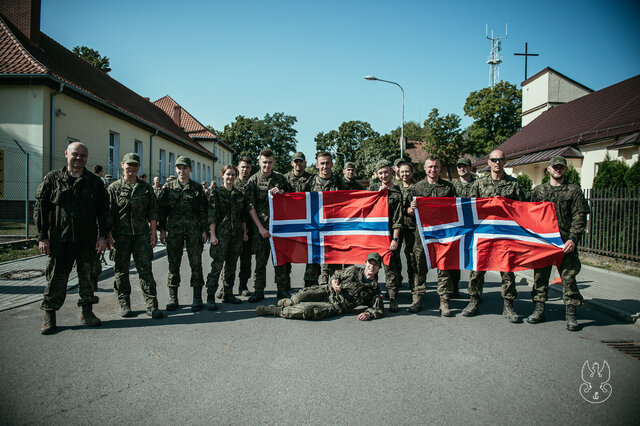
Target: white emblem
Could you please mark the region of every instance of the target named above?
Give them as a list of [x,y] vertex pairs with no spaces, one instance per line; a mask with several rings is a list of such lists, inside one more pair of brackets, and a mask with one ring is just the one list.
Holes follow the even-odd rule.
[[579,388],[580,395],[588,402],[596,404],[606,401],[611,395],[612,391],[612,387],[608,382],[610,379],[610,367],[606,360],[605,360],[601,366],[598,362],[593,362],[590,366],[589,361],[585,361],[582,367],[582,383]]

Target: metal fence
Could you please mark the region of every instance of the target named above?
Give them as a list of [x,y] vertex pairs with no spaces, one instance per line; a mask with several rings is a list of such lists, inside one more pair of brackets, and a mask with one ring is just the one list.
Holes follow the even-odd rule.
[[636,261],[640,261],[640,188],[634,189],[589,189],[584,192],[591,209],[585,234],[580,245],[581,250],[597,254]]

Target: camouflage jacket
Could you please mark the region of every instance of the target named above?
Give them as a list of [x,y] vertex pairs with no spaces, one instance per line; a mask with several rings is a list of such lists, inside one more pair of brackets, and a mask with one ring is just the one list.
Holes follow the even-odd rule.
[[359,306],[368,306],[367,311],[376,319],[384,316],[384,308],[379,287],[376,279],[370,281],[365,278],[363,267],[355,265],[335,272],[331,279],[337,279],[342,288],[340,292],[331,291],[329,298],[331,303],[341,306],[344,312],[350,312]]
[[321,177],[316,174],[311,177],[307,182],[304,189],[305,192],[333,191],[346,189],[342,185],[342,179],[333,174],[324,184]]
[[269,202],[268,194],[269,190],[275,187],[284,190],[284,192],[292,192],[292,187],[284,176],[280,173],[274,171],[266,178],[260,171],[250,177],[244,188],[243,193],[245,200],[247,212],[254,208],[262,225],[266,228],[268,228],[270,216],[269,209]]
[[107,213],[109,207],[107,193],[102,179],[85,168],[79,178],[73,178],[68,174],[66,166],[61,169],[52,171],[48,173],[38,187],[35,197],[34,219],[37,229],[39,241],[48,239],[57,241],[72,242],[83,242],[96,241],[96,237],[106,238],[108,231]]
[[505,174],[500,180],[493,180],[490,174],[486,176],[478,179],[473,184],[470,193],[470,197],[488,197],[499,196],[518,201],[524,201],[525,197],[517,180],[511,176]]
[[342,181],[342,189],[347,190],[364,190],[364,187],[355,179],[351,181],[346,180],[343,176],[341,179]]
[[307,182],[313,175],[305,171],[301,176],[297,176],[296,177],[292,170],[284,175],[287,180],[290,184],[294,192],[304,192],[304,187]]
[[[403,228],[404,222],[404,218],[402,214],[403,200],[402,192],[399,186],[395,185],[388,189],[389,220],[389,229],[392,236],[393,234],[393,229],[399,228]],[[374,184],[367,189],[370,191],[379,191],[381,184]]]
[[456,179],[452,182],[456,190],[457,197],[471,198],[471,191],[473,183],[478,179],[472,174],[470,183],[465,181],[460,178]]
[[251,229],[250,225],[252,221],[248,213],[246,202],[246,197],[244,194],[244,189],[249,180],[243,181],[239,176],[234,182],[234,188],[241,192],[243,195],[243,199],[245,210],[240,214],[243,216],[242,219],[247,225],[247,231],[251,234]]
[[157,200],[151,185],[139,180],[134,184],[128,184],[121,178],[110,185],[108,191],[110,208],[108,217],[109,225],[114,237],[121,235],[136,235],[147,234],[149,231],[149,224],[151,220],[158,220]]
[[245,216],[246,209],[243,193],[234,186],[230,192],[224,187],[220,187],[211,193],[209,200],[208,223],[216,223],[216,234],[219,238],[220,235],[228,235],[234,237],[242,236],[243,232],[243,228],[242,224],[246,221]]
[[402,210],[404,226],[407,229],[413,230],[416,228],[416,224],[415,217],[407,214],[407,210],[408,206],[406,202],[407,198],[409,198],[411,190],[414,185],[413,183],[406,187],[402,186],[402,182],[398,186],[402,192],[403,198],[403,206]]
[[586,228],[586,217],[590,210],[587,202],[581,190],[577,185],[565,183],[558,186],[553,186],[548,182],[535,187],[532,192],[532,202],[545,201],[554,202],[560,233],[564,242],[571,240],[577,243]]
[[154,193],[156,197],[156,199],[159,195],[162,189],[162,186],[161,186],[158,188],[157,188],[153,186],[152,186]]
[[183,186],[176,179],[165,184],[162,189],[158,198],[158,204],[159,220],[158,229],[181,234],[208,232],[208,203],[201,185],[190,179],[188,183]]
[[405,201],[404,200],[405,211],[407,211],[414,197],[456,197],[456,191],[453,184],[440,178],[436,183],[432,184],[428,182],[426,178],[421,181],[413,185],[408,192],[409,195]]

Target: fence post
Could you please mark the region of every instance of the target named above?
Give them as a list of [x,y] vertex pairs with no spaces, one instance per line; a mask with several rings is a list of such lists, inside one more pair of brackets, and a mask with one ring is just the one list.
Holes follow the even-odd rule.
[[19,148],[26,156],[26,165],[25,170],[26,176],[25,199],[25,239],[28,239],[29,235],[28,228],[29,230],[29,153],[24,150],[16,139],[13,139],[16,144]]

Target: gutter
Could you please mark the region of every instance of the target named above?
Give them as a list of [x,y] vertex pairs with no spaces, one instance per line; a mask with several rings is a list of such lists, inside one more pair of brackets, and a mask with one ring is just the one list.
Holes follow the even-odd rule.
[[50,123],[50,167],[49,171],[54,171],[54,163],[55,141],[55,97],[62,92],[65,86],[61,80],[59,83],[60,84],[59,89],[55,92],[51,93],[50,98],[50,116],[51,114]]

